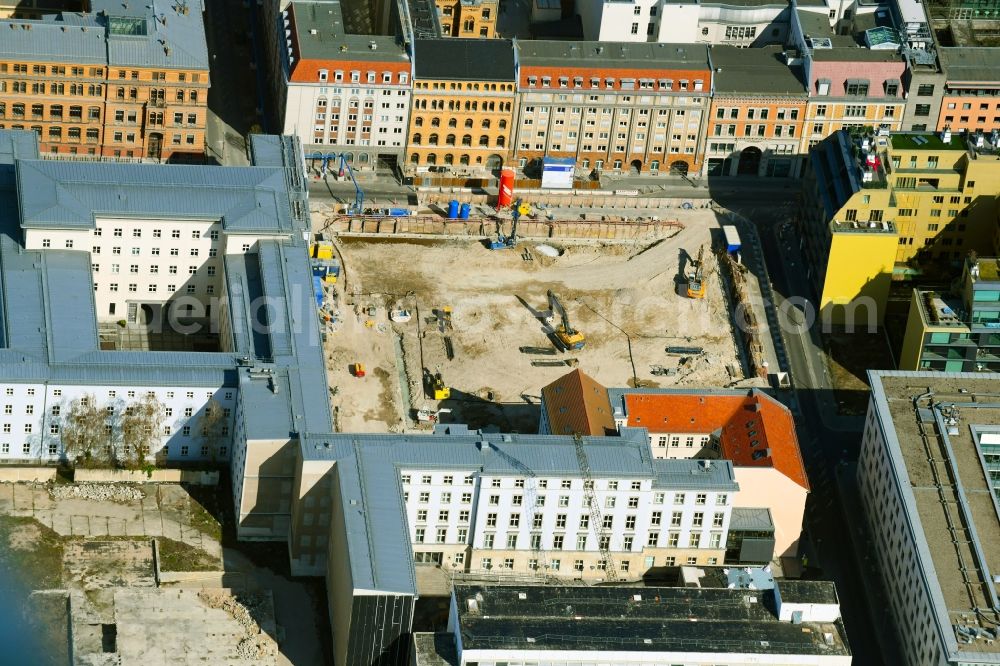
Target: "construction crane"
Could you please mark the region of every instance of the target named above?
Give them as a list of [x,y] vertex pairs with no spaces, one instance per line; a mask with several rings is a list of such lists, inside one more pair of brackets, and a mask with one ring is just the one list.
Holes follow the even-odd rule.
[[553,317],[557,316],[561,319],[561,323],[554,327],[554,333],[559,346],[563,351],[572,350],[579,350],[584,348],[586,340],[584,334],[572,327],[567,312],[556,295],[552,290],[548,290],[547,293],[549,304]]
[[346,159],[345,153],[340,153],[339,172],[341,178],[346,173],[350,178],[355,188],[355,199],[353,204],[349,205],[347,211],[349,215],[359,215],[363,213],[364,193],[356,179],[350,164]]
[[577,459],[584,482],[585,501],[589,509],[590,515],[590,529],[597,539],[597,543],[601,556],[606,578],[610,582],[616,581],[618,577],[610,550],[610,537],[606,532],[603,522],[603,518],[594,489],[594,484],[582,437],[578,434],[574,434],[574,440]]
[[687,296],[690,298],[701,299],[705,297],[704,266],[703,262],[704,256],[704,244],[699,249],[697,260],[691,260],[690,270],[687,275]]

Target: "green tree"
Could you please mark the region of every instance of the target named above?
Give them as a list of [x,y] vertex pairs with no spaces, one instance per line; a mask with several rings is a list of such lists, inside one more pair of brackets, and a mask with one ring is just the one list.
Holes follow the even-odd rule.
[[96,399],[92,394],[87,394],[72,401],[62,421],[61,439],[64,450],[69,460],[82,459],[88,461],[102,459],[105,447],[109,438],[105,430],[106,412],[98,407]]
[[121,418],[121,430],[123,450],[122,462],[129,466],[138,467],[145,465],[154,447],[160,442],[162,426],[165,414],[164,407],[152,392],[128,405]]

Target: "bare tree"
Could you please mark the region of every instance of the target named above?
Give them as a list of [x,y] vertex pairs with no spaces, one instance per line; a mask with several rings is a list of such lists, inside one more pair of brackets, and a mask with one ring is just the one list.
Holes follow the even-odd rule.
[[104,448],[109,438],[105,430],[106,412],[98,407],[96,399],[92,394],[87,394],[72,401],[62,423],[61,432],[61,440],[68,459],[82,459],[89,461],[95,458],[103,457]]
[[149,455],[161,439],[161,432],[165,411],[163,406],[153,393],[149,393],[145,396],[127,406],[121,418],[121,430],[124,453],[123,462],[138,467],[146,463]]
[[219,446],[226,438],[226,428],[228,420],[221,404],[213,398],[205,406],[199,419],[199,426],[203,442],[208,448],[214,460]]

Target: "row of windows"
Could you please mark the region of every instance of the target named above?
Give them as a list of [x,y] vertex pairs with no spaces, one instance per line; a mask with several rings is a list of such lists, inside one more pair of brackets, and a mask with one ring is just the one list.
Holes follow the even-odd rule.
[[102,97],[104,93],[104,87],[99,84],[91,84],[87,85],[80,83],[51,83],[47,85],[43,82],[11,81],[0,80],[0,93],[9,92],[17,94],[46,95],[68,95],[79,96]]
[[[552,571],[561,571],[561,559],[552,559],[545,562],[544,566]],[[493,558],[485,557],[480,559],[480,569],[488,571],[494,569]],[[510,570],[514,569],[515,563],[515,558],[504,558],[499,565],[500,568]],[[585,570],[584,560],[578,559],[573,561],[573,570],[579,573]],[[622,560],[618,562],[619,571],[626,573],[631,569],[629,560]],[[528,570],[535,571],[540,569],[539,559],[528,559]],[[676,566],[676,556],[667,556],[664,561],[664,566],[671,567]],[[459,553],[454,556],[454,562],[460,565],[464,563],[465,553]],[[698,558],[694,556],[688,556],[685,561],[687,565],[692,566],[698,564]],[[708,565],[718,565],[718,557],[707,557],[704,563]],[[602,571],[606,569],[604,560],[599,560],[596,564],[596,568]],[[647,557],[646,567],[653,567],[652,557]]]
[[[81,77],[85,75],[85,69],[80,66],[72,66],[68,68],[61,65],[53,65],[51,66],[39,64],[30,65],[30,72],[34,75],[66,76],[68,71],[70,76],[75,77]],[[29,65],[21,63],[16,63],[8,65],[8,63],[0,63],[0,74],[10,72],[25,74],[29,73]],[[86,75],[90,77],[104,77],[104,70],[102,67],[91,67],[86,70]]]
[[[327,69],[319,69],[317,74],[319,82],[326,82],[330,80],[330,71]],[[362,74],[359,70],[354,70],[349,73],[349,81],[352,83],[360,83],[362,78]],[[381,83],[385,84],[389,84],[393,83],[393,73],[387,71],[381,73]],[[342,70],[333,70],[333,82],[341,82],[345,81],[345,72]],[[378,75],[375,71],[369,71],[365,73],[365,82],[370,83],[376,83]],[[403,85],[408,82],[408,73],[404,72],[399,72],[396,83]]]
[[478,101],[468,101],[461,102],[457,100],[446,100],[435,99],[419,98],[414,100],[413,107],[419,110],[425,110],[429,108],[432,110],[467,111],[498,112],[508,112],[512,110],[512,102],[483,101],[481,107]]
[[[118,390],[107,390],[107,397],[115,400],[118,396]],[[5,395],[10,396],[14,396],[17,390],[13,387],[7,387],[5,390]],[[63,389],[53,389],[52,396],[58,398],[63,396]],[[26,390],[26,396],[36,396],[36,389],[29,386]],[[165,393],[165,399],[171,400],[175,398],[176,394],[173,390]],[[233,391],[225,391],[224,398],[227,402],[233,399]],[[127,390],[126,395],[130,399],[136,397],[137,393],[135,390]],[[195,391],[187,391],[185,395],[186,399],[194,399],[195,395]],[[213,391],[207,391],[205,395],[206,399],[212,399],[215,394]],[[156,397],[156,391],[146,391],[146,397]],[[86,398],[80,398],[86,404]]]
[[[197,293],[197,286],[193,284],[187,284],[185,293],[193,295]],[[130,293],[138,293],[138,283],[129,283],[126,290]],[[109,292],[119,292],[120,283],[110,283],[107,285]],[[174,294],[177,290],[177,284],[169,284],[165,286],[166,293]],[[159,291],[157,284],[147,284],[147,293],[158,293]],[[215,293],[215,286],[211,284],[205,286],[205,292],[210,295]],[[100,283],[94,282],[94,291],[100,290]]]
[[[61,104],[50,104],[46,110],[46,104],[33,104],[29,107],[21,103],[11,104],[11,117],[18,118],[44,119],[54,121],[60,121],[67,120],[71,122],[84,122],[84,106],[72,105],[67,108]],[[101,117],[101,108],[96,106],[86,107],[86,117],[88,121],[99,121]],[[6,117],[6,103],[0,102],[0,117]],[[26,109],[29,113],[26,117]]]
[[414,88],[429,90],[442,90],[496,92],[511,92],[515,89],[513,84],[480,83],[458,82],[452,82],[448,83],[435,81],[429,82],[414,82]]
[[[492,121],[488,118],[482,118],[479,125],[483,129],[490,129],[492,125]],[[430,119],[430,127],[441,127],[441,117],[435,116]],[[448,128],[457,128],[459,120],[452,116],[447,122]],[[423,127],[425,118],[421,116],[414,117],[414,125],[417,127]],[[464,128],[473,128],[475,121],[471,118],[466,118],[463,122]],[[500,119],[497,124],[499,129],[507,129],[507,119]]]
[[[52,239],[48,238],[43,238],[40,245],[44,248],[52,248]],[[111,246],[111,255],[122,255],[122,246]],[[142,252],[140,247],[130,247],[130,256],[140,256]],[[74,249],[74,239],[66,239],[64,242],[64,249]],[[154,247],[149,249],[151,256],[160,256],[162,248]],[[200,248],[189,248],[188,252],[190,256],[196,257],[200,255]],[[169,248],[169,256],[180,256],[180,248]],[[216,257],[218,253],[218,248],[210,248],[208,251],[208,257]],[[96,255],[101,254],[101,246],[92,246],[91,253]]]
[[[636,542],[634,535],[627,535],[622,537],[621,551],[632,552],[647,547],[700,548],[719,549],[722,544],[722,532],[711,532],[706,540],[701,532],[690,532],[686,540],[682,541],[680,532],[671,532],[665,542],[660,544],[660,532],[649,532],[644,546]],[[530,535],[528,545],[532,550],[546,549],[559,551],[567,549],[566,534],[554,534],[548,547],[543,545],[541,533]],[[449,543],[468,544],[468,528],[457,528],[455,541],[450,541],[450,528],[437,528],[434,532],[435,536],[434,543]],[[575,543],[574,550],[583,551],[588,549],[589,534],[570,535],[569,543]],[[518,534],[508,534],[502,542],[505,548],[512,550],[525,546]],[[492,549],[497,547],[496,534],[486,532],[483,536],[481,548]],[[414,531],[414,544],[428,543],[427,528],[417,527]],[[600,538],[600,550],[610,549],[611,545],[609,535]]]
[[[439,134],[430,134],[427,141],[427,145],[444,145],[455,146],[457,139],[455,134],[447,134],[443,144],[439,140]],[[490,139],[490,135],[480,135],[478,141],[478,146],[487,147],[491,145]],[[412,135],[410,141],[411,145],[423,145],[423,138],[420,132]],[[473,144],[473,137],[470,135],[463,135],[460,141],[462,146],[471,147]],[[494,143],[499,147],[504,147],[506,142],[505,137],[502,135],[495,137]]]
[[[613,77],[589,77],[589,88],[595,89],[603,87],[607,89],[634,90],[651,90],[674,91],[674,81],[670,79],[645,79],[623,78],[619,80]],[[703,91],[705,82],[701,79],[695,79],[692,84],[688,79],[680,79],[678,83],[677,91]],[[528,87],[538,87],[540,79],[542,89],[552,87],[552,77],[529,75],[526,79]],[[557,78],[558,88],[568,88],[570,83],[570,76],[561,76]],[[581,75],[572,78],[573,88],[583,88],[585,79]]]
[[[159,274],[159,265],[143,266],[143,272],[154,275]],[[216,266],[211,265],[207,265],[204,270],[208,276],[212,276],[216,275],[217,270]],[[198,273],[200,267],[196,265],[188,265],[188,275],[194,275]],[[133,264],[129,266],[129,273],[136,274],[140,273],[140,265]],[[121,264],[111,264],[110,269],[112,274],[120,273]],[[168,274],[178,274],[178,266],[171,264],[168,268]],[[100,263],[92,263],[91,267],[94,274],[100,272]]]
[[[191,231],[190,235],[193,240],[201,239],[207,237],[214,241],[218,240],[220,236],[219,230],[214,229],[205,234],[200,230],[196,229]],[[131,229],[131,237],[136,238],[141,238],[143,234],[143,227],[135,227]],[[111,228],[112,236],[117,237],[123,237],[124,233],[124,228],[120,227]],[[169,236],[174,239],[179,239],[182,235],[182,229],[172,229]],[[98,237],[103,236],[104,227],[97,226],[92,230],[92,234]],[[163,237],[163,229],[152,229],[152,238],[159,238]]]

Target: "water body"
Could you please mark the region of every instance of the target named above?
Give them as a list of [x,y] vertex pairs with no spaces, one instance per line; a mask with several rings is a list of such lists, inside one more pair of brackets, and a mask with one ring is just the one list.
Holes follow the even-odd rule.
[[0,666],[65,666],[69,665],[67,604],[65,596],[60,594],[32,595],[35,574],[30,564],[34,554],[30,551],[10,548],[9,536],[10,531],[6,521],[0,521],[0,647]]

